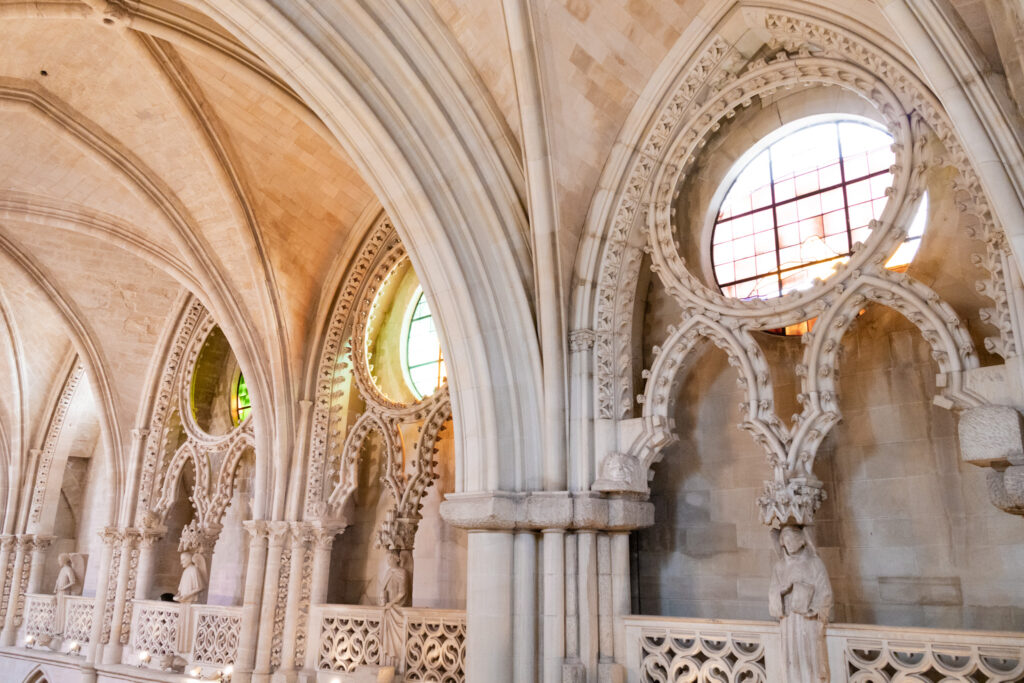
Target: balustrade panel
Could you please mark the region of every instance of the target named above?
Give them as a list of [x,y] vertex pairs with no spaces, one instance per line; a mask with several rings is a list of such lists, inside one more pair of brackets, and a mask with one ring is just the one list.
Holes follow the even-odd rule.
[[57,597],[52,595],[27,594],[25,600],[25,609],[24,632],[26,636],[31,636],[37,640],[47,639],[56,633],[57,603]]
[[220,667],[234,664],[236,658],[242,623],[242,607],[232,607],[199,605],[191,607],[191,645],[190,660],[193,665]]
[[154,661],[164,658],[173,658],[180,650],[183,605],[162,601],[134,600],[131,629],[131,645],[136,654],[145,653]]
[[64,621],[63,638],[66,643],[78,643],[82,645],[89,643],[93,620],[94,597],[70,596],[64,598]]

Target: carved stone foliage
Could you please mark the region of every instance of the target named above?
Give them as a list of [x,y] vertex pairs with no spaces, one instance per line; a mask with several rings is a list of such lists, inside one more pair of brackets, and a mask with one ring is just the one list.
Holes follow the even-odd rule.
[[767,683],[764,646],[756,635],[740,634],[672,631],[644,632],[641,642],[640,680],[646,683],[667,683],[677,681],[720,681],[724,683]]
[[[930,165],[954,163],[960,170],[957,190],[962,212],[977,217],[976,236],[988,244],[988,256],[977,264],[988,272],[979,290],[997,304],[987,317],[1000,327],[1001,337],[988,346],[1011,353],[1016,332],[1001,301],[1006,298],[1006,242],[953,130],[935,99],[919,81],[884,54],[840,31],[805,19],[757,11],[747,16],[775,37],[768,55],[746,63],[720,37],[714,37],[680,75],[633,161],[608,224],[598,283],[595,319],[595,372],[598,417],[618,421],[634,415],[627,391],[633,378],[634,299],[644,241],[651,258],[651,269],[683,312],[642,377],[646,380],[640,403],[639,435],[634,427],[617,452],[601,454],[597,490],[645,493],[648,472],[665,447],[676,439],[670,422],[678,385],[698,347],[710,342],[725,352],[744,391],[742,427],[764,448],[773,475],[760,499],[763,521],[776,528],[787,523],[808,523],[825,495],[813,473],[814,458],[823,439],[840,418],[837,396],[838,355],[843,334],[869,301],[897,310],[920,329],[940,370],[938,404],[959,409],[979,405],[983,400],[964,385],[963,374],[979,365],[972,340],[953,309],[932,290],[907,275],[888,272],[883,265],[905,237],[924,187],[924,173]],[[784,90],[815,87],[849,90],[874,105],[894,139],[895,162],[888,202],[865,244],[858,245],[849,261],[824,283],[768,301],[731,299],[703,283],[680,255],[673,205],[703,147],[725,121],[758,99]],[[817,317],[813,331],[803,336],[804,354],[798,369],[801,411],[788,427],[776,413],[769,368],[752,332],[796,324]],[[945,145],[949,159],[936,159],[926,153],[925,142],[933,132]]]
[[30,523],[35,524],[39,523],[46,493],[51,465],[56,448],[68,411],[77,389],[84,375],[84,367],[80,361],[76,362],[65,381],[60,396],[53,410],[39,458],[30,508]]
[[166,359],[150,419],[148,436],[144,452],[137,515],[147,529],[160,527],[174,502],[178,484],[186,464],[191,464],[195,473],[195,485],[190,497],[196,515],[187,549],[209,552],[220,531],[220,523],[233,495],[238,464],[245,453],[254,447],[252,416],[224,435],[209,435],[197,424],[191,409],[189,395],[192,378],[202,346],[217,324],[197,300],[191,300],[185,308]]

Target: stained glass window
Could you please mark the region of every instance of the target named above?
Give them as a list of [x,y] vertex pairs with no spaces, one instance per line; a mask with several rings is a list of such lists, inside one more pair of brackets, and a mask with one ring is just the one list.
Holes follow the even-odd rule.
[[895,160],[890,133],[867,122],[838,119],[805,126],[779,139],[757,154],[739,173],[722,202],[712,236],[712,262],[717,283],[725,295],[741,299],[770,298],[810,287],[816,279],[825,279],[852,256],[854,243],[867,241],[871,221],[879,218],[887,201],[886,190],[892,183],[891,167]]
[[251,410],[251,403],[247,387],[244,376],[239,372],[233,386],[231,406],[233,423],[237,426],[246,420]]
[[417,399],[432,394],[440,385],[446,377],[446,369],[438,335],[427,300],[421,289],[413,297],[412,310],[404,337],[403,362],[407,381]]

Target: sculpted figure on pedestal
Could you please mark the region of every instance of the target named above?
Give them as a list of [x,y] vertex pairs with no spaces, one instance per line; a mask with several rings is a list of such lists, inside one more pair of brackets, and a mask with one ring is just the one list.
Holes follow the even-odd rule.
[[175,598],[176,602],[189,604],[195,602],[206,585],[206,574],[205,559],[199,552],[181,552],[181,562],[183,571]]
[[383,629],[384,636],[382,645],[385,653],[384,664],[388,666],[398,666],[404,654],[405,647],[404,636],[404,613],[402,608],[411,605],[411,574],[402,566],[400,550],[390,548],[387,555],[388,569],[383,580],[379,601],[380,605],[385,607]]
[[801,526],[789,525],[774,533],[778,554],[771,576],[769,609],[772,616],[779,619],[786,680],[792,683],[826,683],[830,680],[825,633],[833,602],[832,590],[825,566]]
[[61,553],[58,557],[58,561],[60,568],[54,588],[55,595],[61,595],[74,594],[76,589],[80,587],[81,574],[76,565],[80,563],[81,556],[77,554],[67,553]]

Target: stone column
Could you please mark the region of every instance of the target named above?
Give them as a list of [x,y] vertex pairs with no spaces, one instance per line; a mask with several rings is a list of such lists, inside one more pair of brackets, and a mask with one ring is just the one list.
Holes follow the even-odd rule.
[[[313,547],[312,572],[310,590],[310,606],[326,603],[330,569],[331,553],[334,540],[336,535],[344,530],[344,526],[333,526],[321,524],[317,524],[313,526],[312,537]],[[309,672],[315,672],[317,665],[317,661],[319,625],[312,622],[312,609],[307,616],[306,630],[307,636],[305,659],[305,670]]]
[[[10,534],[0,535],[0,595],[2,595],[7,583],[9,579],[7,572],[8,567],[12,561],[12,553],[15,547],[17,536]],[[6,603],[0,606],[0,625],[1,627],[6,615],[7,608]],[[13,572],[9,580],[13,581]]]
[[54,536],[36,535],[34,541],[31,553],[31,560],[29,578],[28,582],[27,593],[37,593],[41,592],[47,552],[54,538]]
[[542,626],[543,658],[541,676],[542,683],[562,683],[562,669],[565,657],[565,528],[549,528],[542,531],[543,547],[543,621]]
[[11,587],[8,599],[7,610],[2,631],[0,631],[0,645],[11,647],[15,644],[18,624],[20,602],[23,598],[22,585],[22,578],[26,562],[32,547],[32,535],[24,534],[17,537],[14,563],[11,578]]
[[107,527],[100,534],[103,544],[103,548],[97,575],[97,585],[94,600],[93,619],[90,633],[90,637],[86,652],[86,661],[83,667],[84,672],[83,678],[90,677],[95,681],[95,666],[99,661],[99,657],[101,650],[101,643],[107,600],[113,597],[108,595],[108,583],[106,579],[113,569],[112,564],[114,546],[120,541],[120,533],[116,528]]
[[467,621],[466,681],[494,683],[511,683],[513,666],[513,622],[512,615],[513,589],[513,535],[511,531],[477,531],[468,532],[466,617]]
[[111,629],[108,643],[104,646],[103,657],[104,662],[108,664],[120,664],[123,646],[121,634],[131,626],[123,623],[127,602],[134,596],[128,594],[130,576],[133,570],[137,568],[132,566],[132,555],[140,534],[136,528],[125,529],[121,537],[121,550],[118,565],[115,569],[117,573],[117,580],[114,598],[114,606],[111,621]]
[[139,550],[138,565],[136,571],[136,578],[135,589],[133,597],[137,600],[143,600],[150,599],[154,574],[153,555],[154,546],[163,536],[166,532],[166,528],[162,527],[142,528],[139,537]]
[[282,552],[289,533],[289,523],[282,521],[268,522],[268,546],[265,569],[263,580],[262,601],[259,617],[258,647],[257,649],[253,680],[266,680],[270,673],[274,630],[275,613],[277,608]]
[[252,680],[253,669],[255,665],[257,641],[260,628],[259,618],[265,565],[267,557],[267,537],[268,531],[267,522],[259,520],[250,520],[242,524],[250,535],[250,539],[246,570],[246,577],[243,600],[242,623],[234,674],[232,678],[235,683],[247,683]]
[[578,599],[577,614],[579,632],[578,639],[578,656],[589,675],[589,680],[595,680],[599,655],[599,613],[598,604],[599,594],[597,532],[591,529],[581,529],[575,534],[577,539],[577,595]]
[[303,588],[304,562],[307,547],[312,538],[312,529],[310,523],[292,522],[290,526],[291,542],[291,552],[285,617],[283,627],[281,664],[279,670],[286,681],[294,681],[297,672],[296,655]]
[[514,661],[513,680],[517,683],[535,683],[537,679],[537,541],[536,534],[531,531],[517,531],[514,536],[514,601],[513,618],[514,630],[513,641]]

